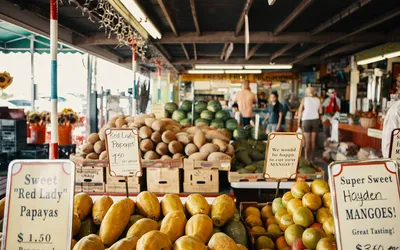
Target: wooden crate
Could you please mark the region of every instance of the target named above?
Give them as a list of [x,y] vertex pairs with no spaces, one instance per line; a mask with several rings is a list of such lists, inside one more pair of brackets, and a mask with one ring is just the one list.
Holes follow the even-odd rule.
[[105,184],[104,182],[100,183],[90,182],[76,182],[75,185],[75,192],[96,193],[104,193],[105,191]]
[[181,180],[180,169],[182,168],[183,164],[181,159],[178,160],[142,160],[142,167],[147,169],[146,170],[147,191],[158,193],[180,193],[180,188]]
[[184,159],[183,165],[184,169],[201,169],[199,168],[206,169],[218,169],[222,171],[230,171],[231,163],[231,161],[214,161],[216,162],[202,161],[194,160]]
[[90,160],[71,158],[76,165],[75,188],[75,192],[81,192],[96,193],[105,191],[105,172],[107,163],[103,161]]
[[104,178],[105,168],[101,167],[87,166],[83,166],[85,167],[76,167],[76,172],[75,181],[79,183],[89,182],[98,183],[105,183]]
[[137,193],[141,191],[140,181],[140,177],[134,176],[129,177],[111,176],[107,167],[106,170],[106,188],[105,188],[107,193],[126,193],[126,180],[128,183],[128,192],[131,193]]
[[252,182],[261,181],[265,181],[265,179],[263,175],[263,173],[255,173],[239,174],[241,173],[231,171],[230,173],[229,171],[228,178],[229,182]]

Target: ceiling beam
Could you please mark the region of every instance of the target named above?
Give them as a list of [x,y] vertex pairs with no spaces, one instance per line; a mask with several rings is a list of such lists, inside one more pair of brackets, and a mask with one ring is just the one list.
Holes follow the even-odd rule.
[[194,59],[197,60],[197,53],[196,44],[193,44],[194,55]]
[[198,34],[199,37],[201,34],[199,23],[197,15],[196,7],[195,2],[195,0],[190,0],[190,5],[193,18],[197,34]]
[[296,57],[296,60],[292,61],[291,63],[293,64],[298,62],[317,52],[331,44],[335,43],[340,42],[340,41],[355,35],[368,29],[385,22],[395,17],[400,15],[400,8],[399,8],[394,9],[394,10],[379,17],[374,19],[374,20],[363,25],[349,33],[343,36],[333,40],[325,44],[319,45],[304,52]]
[[288,51],[296,45],[297,44],[288,44],[286,45],[274,53],[271,57],[271,61],[272,61],[284,54],[284,53]]
[[235,35],[236,36],[238,36],[242,29],[244,24],[244,20],[245,16],[249,11],[253,3],[253,0],[246,0],[246,2],[242,11],[240,17],[236,26]]
[[177,67],[173,64],[172,64],[170,59],[168,59],[166,55],[160,50],[159,50],[155,44],[150,43],[149,46],[150,47],[152,47],[160,53],[161,57],[165,60],[169,67],[177,73],[181,72],[176,68]]
[[172,58],[172,57],[165,47],[163,45],[159,44],[154,44],[154,45],[158,50],[161,53],[169,60],[173,59]]
[[[198,58],[198,60],[197,61],[193,59],[189,60],[188,61],[186,57],[178,57],[171,61],[171,63],[176,64],[192,65],[193,64],[238,64],[242,65],[247,64],[269,64],[269,57],[257,58],[253,58],[249,60],[245,60],[245,58],[241,57],[233,57],[229,58],[226,62],[221,62],[220,58],[217,57],[213,58]],[[318,57],[311,57],[302,62],[302,64],[313,63],[318,63],[322,60]],[[285,58],[283,57],[276,61],[277,64],[286,64],[296,58],[292,56],[292,57]]]
[[173,22],[169,12],[166,7],[163,0],[157,0],[158,4],[159,4],[162,11],[167,20],[168,23],[171,29],[175,36],[179,36],[179,34],[175,26],[174,22]]
[[261,42],[260,44],[256,44],[249,52],[246,58],[244,59],[249,60],[253,55],[254,57],[254,55],[257,51],[263,44]]
[[181,46],[184,52],[187,59],[188,60],[190,60],[190,58],[187,50],[184,44],[182,43],[181,42]]
[[227,48],[228,48],[229,44],[230,43],[225,43],[221,53],[220,59],[223,60],[225,56]]
[[308,7],[309,7],[313,0],[302,0],[300,4],[280,23],[274,31],[274,35],[278,35],[286,28]]
[[353,52],[362,49],[371,45],[373,44],[371,43],[355,43],[351,44],[348,44],[333,50],[322,55],[321,58],[322,59],[331,58],[329,57],[335,56],[339,54],[343,54]]

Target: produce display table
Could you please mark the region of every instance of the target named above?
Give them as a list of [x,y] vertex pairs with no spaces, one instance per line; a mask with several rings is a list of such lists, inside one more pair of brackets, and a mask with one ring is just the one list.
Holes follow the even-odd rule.
[[373,148],[376,149],[381,149],[381,139],[374,137],[369,136],[368,133],[368,129],[362,127],[358,125],[353,125],[341,123],[339,123],[339,129],[343,138],[341,141],[351,141],[353,142],[362,148],[367,147]]
[[[232,188],[243,189],[276,189],[277,185],[277,182],[232,182],[231,185]],[[280,185],[280,189],[290,189],[294,182],[296,181],[287,181],[285,182],[281,182]],[[306,183],[311,184],[311,180]]]

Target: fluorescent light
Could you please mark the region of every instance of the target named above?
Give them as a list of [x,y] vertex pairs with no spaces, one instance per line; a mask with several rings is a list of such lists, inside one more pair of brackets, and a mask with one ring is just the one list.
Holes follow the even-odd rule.
[[225,70],[225,73],[228,74],[261,74],[262,72],[262,70]]
[[272,6],[276,1],[277,0],[268,0],[269,5]]
[[149,19],[137,3],[136,0],[119,0],[132,15],[154,39],[159,39],[161,38],[161,34],[159,31]]
[[400,56],[400,51],[395,52],[389,53],[384,55],[385,58],[389,58],[398,57]]
[[188,73],[191,74],[224,74],[224,70],[188,70]]
[[243,69],[243,66],[241,65],[234,65],[216,64],[209,64],[211,65],[205,64],[196,64],[195,67],[195,69]]
[[361,60],[356,63],[359,65],[363,65],[372,63],[377,62],[383,60],[385,60],[385,57],[383,56],[376,56],[378,57],[368,58],[370,59]]
[[288,64],[289,65],[283,65],[285,64],[280,65],[278,64],[272,65],[268,64],[266,65],[245,65],[244,68],[247,69],[292,69],[293,66]]

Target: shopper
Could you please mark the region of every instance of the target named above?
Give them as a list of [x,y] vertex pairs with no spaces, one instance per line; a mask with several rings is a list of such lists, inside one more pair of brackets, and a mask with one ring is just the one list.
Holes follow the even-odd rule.
[[261,92],[259,95],[258,102],[259,108],[266,108],[268,104],[268,102],[265,92]]
[[283,111],[282,126],[283,129],[286,129],[286,116],[288,112],[291,112],[291,105],[289,99],[290,101],[291,96],[290,92],[286,92],[284,95],[284,98],[282,102],[283,107]]
[[279,131],[283,131],[281,126],[283,117],[284,108],[283,110],[283,105],[279,102],[278,98],[278,94],[276,92],[272,92],[270,96],[270,100],[271,102],[268,106],[268,113],[265,119],[266,120],[268,120],[267,131],[267,133]]
[[390,146],[392,134],[392,131],[395,129],[400,128],[400,74],[397,78],[397,94],[398,98],[388,111],[385,117],[382,134],[382,153],[384,158],[388,158],[390,153]]
[[315,155],[317,134],[318,134],[320,121],[320,116],[322,113],[322,109],[321,102],[319,98],[315,96],[315,89],[312,87],[308,87],[306,90],[306,97],[302,100],[299,108],[298,121],[298,127],[302,128],[305,138],[305,159],[313,163]]
[[330,122],[335,113],[340,111],[341,106],[341,102],[339,98],[337,96],[335,89],[329,89],[327,93],[327,97],[323,103],[322,106],[325,110],[324,116],[322,118],[323,128],[325,139],[326,140],[331,137],[331,122]]
[[238,124],[240,125],[242,123],[241,120],[241,113],[239,111],[238,104],[236,103],[235,102],[232,106],[232,117],[237,120]]
[[244,126],[249,125],[252,118],[252,114],[253,106],[256,102],[256,98],[255,94],[250,91],[249,81],[247,80],[243,83],[242,90],[238,92],[237,92],[234,98],[233,97],[233,102],[238,104],[240,113],[241,113],[242,117],[243,124]]

